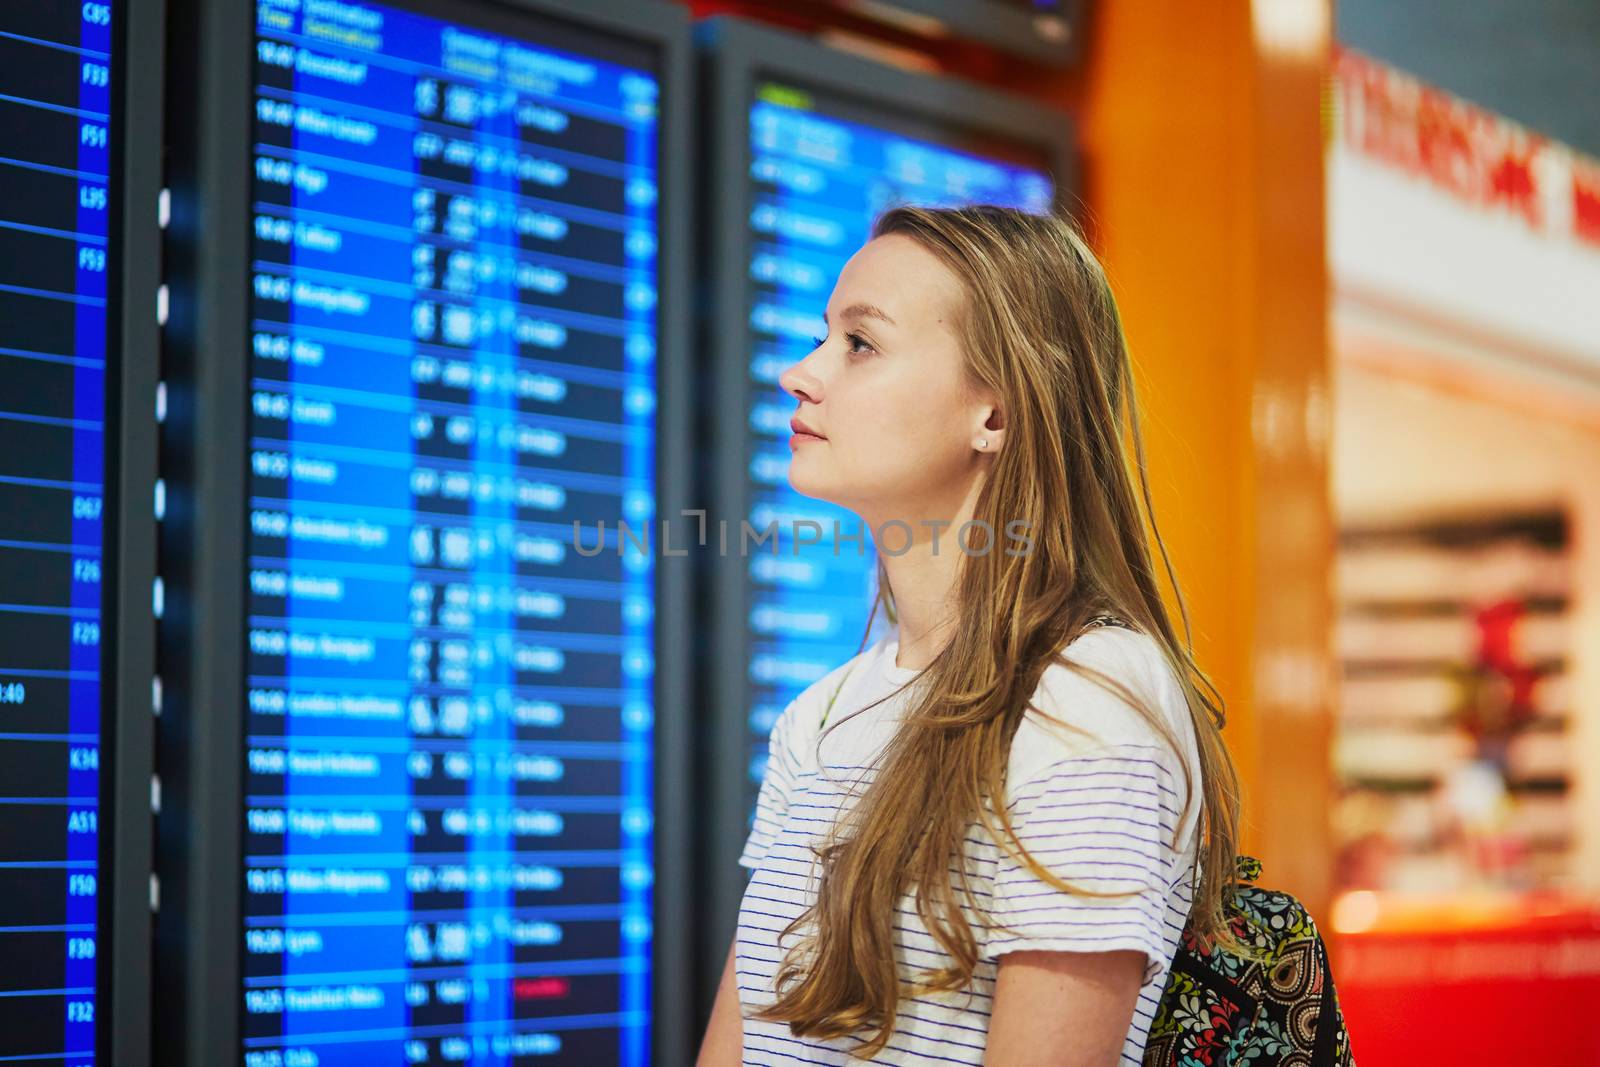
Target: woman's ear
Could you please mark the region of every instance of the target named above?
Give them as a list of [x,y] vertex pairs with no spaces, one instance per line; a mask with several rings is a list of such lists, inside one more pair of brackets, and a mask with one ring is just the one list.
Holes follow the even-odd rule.
[[988,454],[997,453],[1003,445],[1006,434],[1004,414],[998,406],[991,403],[979,411],[979,424],[972,438],[972,445],[977,451]]

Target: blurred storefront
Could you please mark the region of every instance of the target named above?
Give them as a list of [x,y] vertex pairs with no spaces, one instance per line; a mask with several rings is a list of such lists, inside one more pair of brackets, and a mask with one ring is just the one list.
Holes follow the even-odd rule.
[[1340,987],[1362,1065],[1491,1062],[1513,1054],[1534,1063],[1600,1063],[1583,1006],[1600,992],[1600,162],[1349,49],[1334,53],[1327,180],[1333,437],[1330,480],[1337,534],[1334,643],[1340,681],[1334,732],[1335,897],[1328,924],[1336,939]]

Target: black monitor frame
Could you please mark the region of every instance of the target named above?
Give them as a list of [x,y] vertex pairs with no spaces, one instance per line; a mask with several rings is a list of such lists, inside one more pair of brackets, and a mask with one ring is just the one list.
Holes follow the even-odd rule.
[[1066,0],[1061,13],[1035,13],[995,0],[839,0],[845,6],[864,15],[919,33],[927,23],[936,24],[939,35],[974,41],[1041,64],[1064,68],[1081,63],[1085,50],[1087,0]]
[[153,605],[157,534],[154,504],[157,477],[158,413],[160,212],[162,173],[164,0],[117,0],[113,15],[112,205],[109,230],[120,244],[108,278],[108,349],[116,355],[115,372],[107,377],[106,490],[110,528],[105,531],[105,555],[112,578],[103,588],[102,614],[110,640],[102,650],[99,932],[97,958],[97,1059],[137,1067],[148,1064],[151,1035],[151,965],[155,709],[153,704],[156,628]]
[[[1032,149],[1051,164],[1057,209],[1077,213],[1078,180],[1075,127],[1067,114],[971,82],[906,71],[832,49],[802,37],[729,16],[709,19],[697,27],[706,120],[705,189],[703,254],[710,300],[701,335],[711,402],[704,407],[700,431],[711,443],[702,472],[704,508],[734,531],[749,512],[748,464],[750,459],[748,313],[751,302],[749,216],[751,211],[749,113],[758,81],[769,78],[849,101],[913,123],[956,127]],[[705,914],[701,915],[696,1017],[701,1024],[709,1015],[747,879],[737,862],[746,834],[751,642],[747,624],[750,592],[746,566],[708,556],[704,576],[715,654],[701,659],[698,690],[706,696],[697,745],[705,829],[700,858]]]
[[[171,292],[164,370],[169,400],[161,450],[169,498],[159,557],[167,594],[158,658],[165,696],[160,742],[165,798],[157,833],[163,903],[155,924],[156,1061],[198,1067],[238,1062],[241,1056],[242,834],[246,540],[250,190],[254,5],[233,0],[171,0],[170,80],[169,159],[172,206],[168,284]],[[474,0],[498,13],[560,20],[646,44],[660,55],[659,256],[657,379],[657,516],[673,516],[688,503],[688,272],[692,206],[688,152],[693,85],[687,13],[664,0]],[[687,835],[688,561],[656,553],[655,778],[652,1045],[659,1062],[687,1062],[689,990],[681,975],[689,960]],[[440,1],[437,14],[448,19],[450,4]]]

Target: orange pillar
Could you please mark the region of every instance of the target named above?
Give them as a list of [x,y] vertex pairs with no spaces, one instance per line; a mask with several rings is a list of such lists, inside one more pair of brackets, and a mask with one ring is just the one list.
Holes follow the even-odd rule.
[[1225,731],[1245,782],[1243,849],[1263,859],[1267,884],[1294,892],[1325,918],[1332,876],[1330,729],[1333,703],[1330,642],[1333,529],[1327,490],[1328,358],[1324,214],[1322,90],[1332,15],[1328,0],[1224,0],[1202,5],[1177,0],[1095,4],[1080,101],[1090,225],[1118,296],[1141,384],[1158,517],[1189,607],[1197,658],[1224,694],[1230,715]]

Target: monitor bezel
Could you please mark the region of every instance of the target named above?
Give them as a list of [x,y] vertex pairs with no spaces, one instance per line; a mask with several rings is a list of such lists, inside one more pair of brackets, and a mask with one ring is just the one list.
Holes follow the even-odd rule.
[[155,507],[159,426],[160,295],[161,227],[165,0],[119,0],[114,18],[114,83],[122,90],[114,105],[113,172],[122,182],[111,223],[121,242],[108,327],[118,357],[116,375],[108,378],[107,473],[115,524],[115,575],[103,616],[112,619],[111,648],[103,653],[101,749],[109,752],[109,776],[102,767],[100,860],[109,891],[99,910],[108,927],[97,956],[106,1010],[100,1013],[97,1058],[116,1050],[117,1062],[142,1067],[150,1062],[155,811],[160,789],[155,776],[156,710],[153,685],[156,662],[155,576],[158,528]]
[[[165,904],[156,922],[156,972],[165,994],[155,1006],[158,1062],[237,1063],[242,1052],[243,714],[215,714],[213,709],[241,709],[244,698],[248,312],[249,192],[254,6],[226,0],[172,0],[172,84],[192,87],[171,107],[172,270],[167,352],[169,411],[163,449],[169,504],[160,553],[168,607],[160,644],[166,709],[162,718],[161,758],[168,774],[160,840]],[[501,17],[557,20],[640,42],[659,53],[660,112],[656,480],[658,515],[671,515],[688,504],[687,241],[692,230],[688,154],[692,85],[688,15],[665,0],[472,0]],[[687,732],[680,711],[688,706],[688,561],[656,554],[655,787],[651,1042],[657,1059],[676,1063],[687,1054],[688,990],[677,974],[688,959]]]
[[[1065,68],[1079,65],[1086,51],[1086,0],[1066,0],[1062,14],[1042,16],[993,0],[841,0],[842,5],[866,16],[916,32],[925,21],[939,23],[940,35],[978,42],[1007,53],[1048,66]],[[1041,17],[1059,19],[1068,34],[1064,40],[1053,41],[1038,29],[1035,21]]]
[[[757,84],[771,79],[925,122],[961,127],[1036,150],[1054,174],[1056,210],[1080,212],[1076,127],[1068,114],[970,81],[895,68],[731,15],[701,22],[695,38],[701,53],[707,135],[705,172],[718,180],[706,182],[702,255],[708,266],[709,303],[700,334],[712,400],[705,408],[703,432],[710,442],[700,505],[735,532],[750,510],[748,466],[750,460],[748,311],[752,297],[748,217],[751,209],[749,111]],[[750,682],[747,678],[752,646],[747,623],[750,599],[748,567],[708,558],[703,579],[709,599],[714,654],[698,662],[698,690],[705,694],[699,753],[705,829],[700,855],[706,910],[699,925],[696,1019],[708,1018],[735,925],[748,874],[736,863],[747,833]]]

